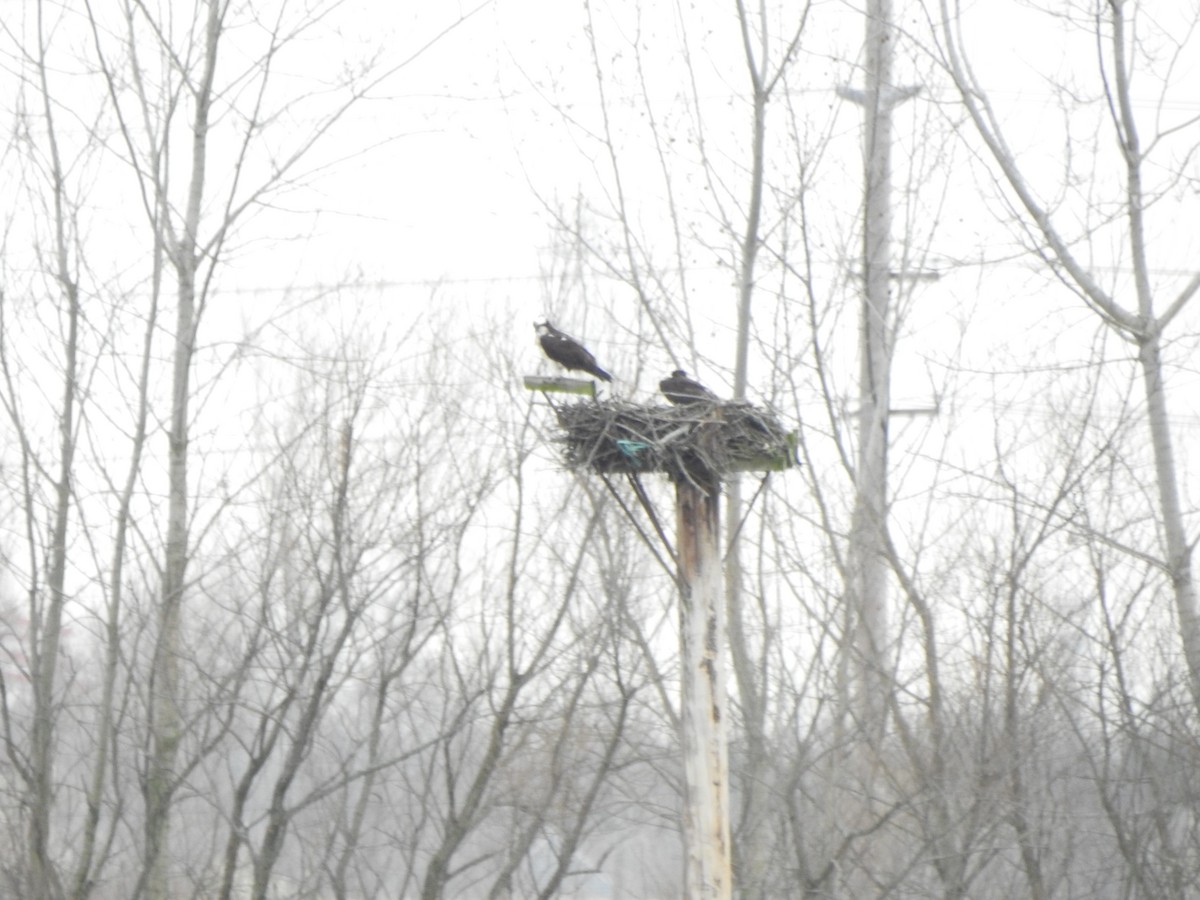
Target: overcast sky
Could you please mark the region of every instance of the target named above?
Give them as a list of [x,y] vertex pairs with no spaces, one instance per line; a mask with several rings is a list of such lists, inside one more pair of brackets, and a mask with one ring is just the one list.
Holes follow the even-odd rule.
[[[350,284],[346,302],[400,322],[443,303],[454,314],[476,308],[512,310],[510,340],[536,365],[530,322],[548,311],[628,373],[630,354],[656,375],[682,357],[682,347],[645,348],[629,332],[637,306],[630,287],[591,261],[591,296],[562,278],[572,245],[553,220],[581,208],[591,233],[608,241],[616,232],[613,163],[603,138],[610,129],[634,232],[658,264],[685,268],[689,301],[699,324],[700,364],[718,386],[732,360],[728,332],[733,295],[732,242],[716,223],[717,204],[736,223],[744,191],[749,121],[746,70],[733,2],[536,3],[495,0],[482,4],[347,4],[278,62],[278,91],[307,90],[342,67],[379,55],[383,67],[410,60],[360,102],[310,159],[317,172],[244,223],[235,255],[220,274],[224,311],[206,322],[214,335],[287,292],[302,293],[313,285]],[[930,356],[961,339],[967,322],[984,355],[1003,324],[1068,357],[1091,347],[1091,328],[1073,346],[1053,329],[1031,332],[1048,310],[1066,310],[1083,324],[1089,317],[1034,258],[1024,255],[953,96],[926,53],[932,46],[925,14],[916,3],[896,3],[896,22],[905,32],[897,52],[896,82],[921,85],[922,94],[899,109],[896,122],[897,239],[911,230],[926,254],[918,264],[943,276],[916,293],[897,363],[897,396],[917,402],[931,392]],[[855,232],[861,193],[861,111],[835,94],[837,86],[861,84],[862,13],[857,4],[813,3],[796,59],[770,108],[768,178],[772,191],[793,190],[800,165],[811,166],[806,211],[815,230],[821,290],[832,298],[845,288],[847,259],[857,252]],[[976,70],[993,95],[1015,151],[1047,198],[1061,192],[1066,162],[1076,164],[1104,141],[1094,39],[1020,3],[972,5],[966,35]],[[1159,85],[1140,75],[1134,90],[1148,126],[1175,127],[1200,111],[1197,53],[1181,53],[1170,69],[1171,87],[1161,103]],[[1176,226],[1194,205],[1194,188],[1185,182],[1154,212],[1155,264],[1168,290],[1195,259],[1192,230]],[[92,194],[100,233],[127,211],[127,182],[99,176]],[[1119,290],[1123,277],[1118,225],[1087,251]],[[60,95],[72,101],[100,88],[85,69],[64,64],[55,74]],[[663,213],[668,178],[691,241],[677,260]],[[1187,34],[1179,23],[1153,20],[1138,35],[1165,66],[1169,59],[1162,35]],[[792,3],[771,10],[775,53],[797,14]],[[1057,88],[1065,84],[1085,106],[1067,134]],[[722,181],[711,185],[699,164],[701,140]],[[295,111],[294,131],[301,134],[318,113],[315,104]],[[1194,142],[1194,122],[1174,136],[1177,158]],[[223,72],[237,71],[239,43],[223,48]],[[853,304],[848,304],[842,331],[853,346]],[[1100,188],[1119,187],[1116,171],[1101,169]],[[7,3],[9,9],[30,28],[28,5]],[[68,12],[60,21],[63,36],[82,23]],[[111,228],[115,245],[134,246],[118,228]],[[1194,184],[1197,162],[1184,164]],[[667,154],[653,142],[652,122]]]

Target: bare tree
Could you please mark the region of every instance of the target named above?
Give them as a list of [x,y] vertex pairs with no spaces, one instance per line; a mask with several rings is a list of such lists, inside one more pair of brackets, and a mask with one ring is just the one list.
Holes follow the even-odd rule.
[[[37,113],[44,120],[46,156],[31,168],[37,181],[28,185],[30,199],[45,199],[49,219],[42,261],[49,295],[56,298],[62,324],[60,358],[57,362],[62,384],[60,400],[50,406],[57,421],[58,445],[43,458],[32,441],[34,426],[25,420],[32,413],[24,409],[17,385],[21,369],[10,348],[11,326],[3,328],[0,363],[3,367],[6,415],[14,432],[20,437],[22,483],[21,490],[28,558],[26,586],[28,635],[27,651],[31,709],[27,753],[19,752],[9,732],[8,755],[24,782],[28,816],[27,869],[18,879],[19,889],[41,897],[61,896],[65,889],[52,858],[51,816],[55,786],[55,732],[60,706],[60,672],[65,610],[69,531],[80,411],[80,380],[85,373],[81,347],[81,265],[75,250],[79,200],[69,180],[58,137],[58,119],[51,100],[47,26],[39,3],[36,20],[36,42],[28,54],[31,70],[28,100],[41,103]],[[49,530],[42,536],[41,486],[43,478],[51,491],[45,499]],[[5,720],[9,722],[8,695],[5,690]]]
[[[21,653],[28,661],[29,709],[19,691],[4,690],[6,746],[26,789],[26,850],[6,868],[18,892],[41,896],[87,896],[109,876],[124,822],[143,835],[141,881],[130,892],[174,896],[169,847],[176,791],[230,724],[194,718],[187,598],[212,570],[191,563],[220,506],[198,496],[195,424],[228,362],[200,343],[201,323],[240,227],[272,197],[312,178],[309,157],[353,105],[433,42],[404,59],[381,55],[333,75],[320,89],[299,95],[277,92],[278,55],[338,12],[338,4],[251,12],[216,1],[197,5],[190,23],[137,3],[84,8],[82,17],[40,2],[5,25],[6,61],[21,75],[12,102],[18,126],[4,164],[24,189],[6,232],[8,259],[3,329],[4,409],[20,441],[23,482],[14,496],[23,498],[28,565],[15,577],[29,601]],[[10,291],[25,295],[37,280],[16,273],[39,272],[58,299],[60,342],[19,342],[50,308],[10,302]],[[145,751],[142,785],[145,815],[133,825],[126,777],[132,757]],[[50,406],[33,402],[24,372],[36,372],[43,385],[53,376],[64,388]],[[144,689],[150,738],[139,748],[129,719]],[[303,105],[309,118],[302,133],[283,136],[278,115]],[[85,772],[78,805],[56,775],[66,767]],[[173,317],[168,365],[160,366],[161,332],[166,316]],[[151,486],[159,462],[168,479],[161,508]],[[133,235],[141,250],[127,252],[111,243],[117,232]],[[78,719],[86,741],[66,741],[62,728]],[[158,597],[150,626],[138,605],[152,592]],[[149,670],[138,672],[147,633],[153,636]],[[161,424],[166,452],[157,455],[149,439]],[[51,418],[59,439],[52,450],[41,436]],[[99,668],[85,669],[93,641],[99,649]],[[78,701],[87,716],[64,715]],[[203,737],[184,752],[190,731]],[[89,90],[77,91],[71,79],[88,81]]]
[[[1124,0],[1097,3],[1094,16],[1078,23],[1069,17],[1067,24],[1093,33],[1098,47],[1094,94],[1106,114],[1110,151],[1114,156],[1114,170],[1120,172],[1119,193],[1107,199],[1120,211],[1113,221],[1086,192],[1053,207],[1009,145],[1001,119],[971,65],[971,52],[957,5],[940,3],[938,21],[943,60],[976,131],[1022,214],[1021,227],[1028,227],[1038,240],[1031,250],[1053,267],[1055,274],[1110,328],[1134,346],[1143,384],[1147,433],[1153,452],[1162,543],[1161,566],[1171,591],[1194,702],[1200,709],[1200,623],[1189,539],[1178,482],[1178,466],[1168,404],[1165,353],[1166,333],[1200,288],[1200,273],[1191,274],[1170,288],[1155,277],[1154,253],[1148,221],[1158,200],[1167,196],[1182,175],[1175,145],[1195,118],[1166,122],[1160,116],[1153,121],[1154,134],[1144,139],[1132,87],[1135,76],[1158,77],[1159,114],[1171,85],[1171,62],[1184,53],[1193,23],[1184,22],[1183,40],[1164,30],[1170,26],[1139,17],[1136,5]],[[1082,214],[1093,216],[1108,229],[1111,221],[1121,223],[1116,236],[1124,246],[1122,256],[1132,268],[1132,304],[1122,303],[1119,286],[1105,283],[1100,261],[1087,258],[1086,234],[1077,238],[1065,219]],[[1154,55],[1130,33],[1136,22],[1164,43],[1168,69],[1162,74],[1153,71]],[[1184,148],[1184,160],[1193,152]]]
[[[756,652],[747,630],[747,596],[742,568],[742,530],[749,511],[745,506],[740,478],[734,477],[728,485],[725,507],[724,569],[726,614],[729,646],[745,738],[744,791],[735,826],[734,858],[738,896],[749,898],[765,896],[770,840],[768,797],[772,783],[772,756],[767,737],[769,687],[762,676],[763,648]],[[779,25],[760,7],[756,17],[738,0],[737,14],[750,90],[751,114],[748,156],[751,166],[737,258],[737,325],[734,339],[733,398],[746,401],[748,394],[754,302],[759,274],[758,258],[763,242],[763,208],[768,174],[767,109],[774,93],[784,87],[803,35],[810,7],[806,3],[791,22]],[[787,40],[778,47],[771,32],[779,26]],[[738,232],[733,222],[726,223],[732,235]]]
[[[218,76],[220,52],[229,44],[231,6],[218,0],[197,6],[192,27],[181,33],[146,7],[134,3],[123,6],[116,27],[90,9],[95,55],[107,84],[116,121],[155,246],[162,247],[175,278],[175,318],[167,454],[169,478],[159,614],[150,680],[152,744],[145,779],[145,890],[151,898],[171,895],[168,846],[183,716],[179,665],[190,548],[189,451],[197,342],[204,311],[213,290],[215,273],[242,218],[276,191],[304,177],[302,165],[320,139],[330,132],[350,107],[404,62],[347,70],[334,88],[334,99],[282,154],[270,150],[274,160],[263,178],[250,175],[263,124],[276,116],[272,103],[275,56],[332,10],[300,10],[281,5],[273,21],[256,19],[259,43],[248,71],[227,76],[239,85],[232,93]],[[229,158],[230,174],[212,183],[210,157],[214,152],[214,125],[234,117],[240,121]],[[185,158],[182,193],[177,195],[172,160],[177,155]],[[184,152],[173,153],[176,130],[186,135]],[[262,862],[270,872],[271,853]]]

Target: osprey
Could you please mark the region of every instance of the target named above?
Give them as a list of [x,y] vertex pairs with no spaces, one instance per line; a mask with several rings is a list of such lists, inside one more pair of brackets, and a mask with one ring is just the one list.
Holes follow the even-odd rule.
[[678,369],[672,372],[671,376],[660,381],[660,390],[672,404],[681,405],[704,403],[715,404],[720,402],[719,398],[711,391],[698,382],[690,378],[684,370]]
[[539,342],[547,357],[569,370],[584,371],[606,382],[612,382],[612,376],[598,366],[594,356],[579,342],[554,328],[549,322],[534,323],[539,335]]

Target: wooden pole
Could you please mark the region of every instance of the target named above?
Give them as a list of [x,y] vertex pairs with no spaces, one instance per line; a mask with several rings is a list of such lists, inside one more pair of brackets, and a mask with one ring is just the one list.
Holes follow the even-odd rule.
[[682,739],[685,782],[684,834],[686,855],[685,896],[689,900],[729,900],[732,895],[732,877],[729,809],[725,677],[722,651],[725,635],[719,532],[719,484],[714,482],[707,493],[687,480],[676,481],[677,543],[681,592],[680,616],[681,620]]

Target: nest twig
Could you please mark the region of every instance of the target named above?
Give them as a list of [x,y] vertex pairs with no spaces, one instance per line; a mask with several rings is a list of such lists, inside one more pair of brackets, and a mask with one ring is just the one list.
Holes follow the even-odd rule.
[[747,403],[724,402],[669,406],[646,406],[615,400],[584,402],[554,408],[564,432],[561,438],[566,462],[571,469],[588,469],[602,474],[662,471],[675,481],[688,481],[708,492],[729,472],[753,469],[782,469],[794,464],[795,437],[784,430],[772,413]]

